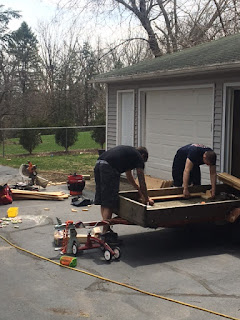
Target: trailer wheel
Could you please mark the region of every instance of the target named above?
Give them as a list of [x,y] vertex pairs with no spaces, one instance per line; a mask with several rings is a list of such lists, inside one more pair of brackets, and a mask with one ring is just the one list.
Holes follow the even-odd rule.
[[76,242],[73,242],[72,248],[72,252],[74,256],[76,256],[78,252],[78,247]]
[[119,247],[115,247],[114,249],[113,247],[114,255],[115,260],[116,259],[120,259],[121,255],[121,251]]
[[112,255],[110,251],[109,250],[105,250],[104,253],[104,257],[106,261],[111,261],[112,257]]

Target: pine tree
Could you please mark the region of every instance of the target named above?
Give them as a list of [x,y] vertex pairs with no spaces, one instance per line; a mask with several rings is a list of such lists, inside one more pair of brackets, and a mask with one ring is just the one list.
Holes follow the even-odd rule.
[[16,65],[15,80],[15,85],[14,96],[18,110],[18,114],[22,119],[27,120],[33,117],[35,112],[34,106],[36,106],[36,97],[40,86],[41,80],[40,58],[38,52],[38,42],[36,37],[28,26],[26,22],[23,22],[18,30],[12,32],[11,37],[8,44],[8,52],[12,59]]

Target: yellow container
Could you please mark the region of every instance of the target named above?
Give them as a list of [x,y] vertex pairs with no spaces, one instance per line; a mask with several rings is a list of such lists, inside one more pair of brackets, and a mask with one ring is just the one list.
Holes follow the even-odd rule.
[[7,211],[7,213],[9,218],[13,218],[17,216],[18,214],[18,207],[10,207]]

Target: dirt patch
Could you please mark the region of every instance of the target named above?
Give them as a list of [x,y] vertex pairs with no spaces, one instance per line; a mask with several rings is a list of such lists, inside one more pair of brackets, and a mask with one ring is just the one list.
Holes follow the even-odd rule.
[[59,182],[67,182],[69,174],[64,173],[55,171],[45,171],[39,170],[38,173],[38,175],[54,183]]
[[[52,182],[53,183],[67,183],[68,177],[70,173],[66,173],[57,171],[42,171],[42,170],[38,172],[39,176],[40,176]],[[164,180],[145,175],[145,178],[148,190],[149,189],[157,189],[165,187],[170,187],[172,182],[169,180]],[[90,180],[86,178],[86,184],[85,188],[89,189],[87,190],[95,191],[95,184],[94,175],[93,171],[91,171],[86,174],[90,176]],[[119,186],[120,191],[125,191],[132,190],[134,189],[132,185],[127,181],[127,179],[122,177],[120,181],[120,188]]]
[[[39,171],[39,176],[40,176],[54,183],[67,182],[69,174],[60,172],[58,171]],[[145,175],[145,178],[148,190],[149,189],[158,189],[162,187],[170,187],[171,185],[171,181],[169,180],[164,180]],[[121,178],[120,183],[120,191],[124,191],[133,190],[132,186],[125,178]],[[86,180],[86,187],[90,190],[95,190],[95,184],[93,171],[89,172],[88,175],[90,175],[90,180]]]
[[[39,177],[40,176],[52,183],[67,183],[68,177],[69,174],[58,172],[52,172],[44,171],[40,171],[39,173]],[[86,185],[85,188],[89,189],[87,190],[95,191],[95,182],[94,177],[92,172],[90,175],[90,180],[85,180]],[[126,179],[122,178],[120,182],[120,190],[123,191],[131,190],[133,189],[132,185],[130,185]]]
[[[60,151],[48,152],[32,153],[32,156],[43,156],[60,155],[77,155],[81,153],[98,154],[98,150],[96,149],[81,149],[79,150],[70,150],[66,152],[67,151]],[[19,157],[26,157],[26,154],[20,154],[16,155]]]

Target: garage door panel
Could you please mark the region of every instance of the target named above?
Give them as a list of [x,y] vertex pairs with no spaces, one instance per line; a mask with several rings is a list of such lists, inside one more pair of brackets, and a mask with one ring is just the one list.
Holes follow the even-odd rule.
[[192,126],[192,120],[185,120],[181,119],[179,120],[169,119],[162,117],[161,121],[152,119],[148,124],[149,128],[149,134],[153,133],[156,127],[159,127],[159,131],[163,134],[171,135],[175,135],[174,136],[178,134],[188,136],[193,134],[192,130],[194,129],[195,132],[196,128]]
[[[212,127],[211,123],[210,123],[206,121],[199,121],[197,122],[196,123],[196,135],[198,138],[207,139],[208,142],[209,138],[209,137],[212,133]],[[206,144],[202,142],[202,144],[203,144],[205,145]]]
[[[213,100],[213,88],[206,88],[163,90],[150,91],[146,93],[146,146],[149,152],[149,159],[146,165],[146,173],[153,176],[168,180],[172,178],[171,171],[173,158],[178,148],[189,143],[202,143],[211,147],[212,143],[212,122]],[[202,178],[202,183],[209,183],[209,169],[205,166],[201,166]]]

